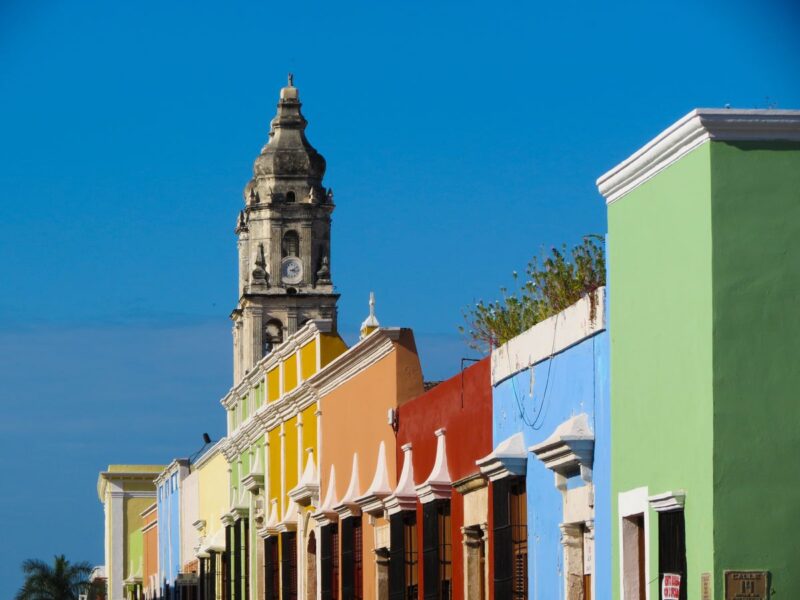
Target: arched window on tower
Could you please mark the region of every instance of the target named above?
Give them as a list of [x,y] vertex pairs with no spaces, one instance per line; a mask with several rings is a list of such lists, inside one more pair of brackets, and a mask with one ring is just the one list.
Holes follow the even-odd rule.
[[288,191],[285,196],[287,204],[288,203],[294,203],[296,200],[296,196],[294,191]]
[[277,346],[281,344],[283,340],[283,327],[281,322],[275,318],[267,322],[264,328],[262,337],[263,355],[266,355],[270,352]]
[[296,231],[291,230],[284,233],[282,244],[282,257],[293,256],[299,256],[299,237]]

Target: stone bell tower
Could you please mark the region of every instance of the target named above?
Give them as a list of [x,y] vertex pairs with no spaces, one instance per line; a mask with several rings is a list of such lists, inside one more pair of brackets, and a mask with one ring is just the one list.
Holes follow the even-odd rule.
[[332,319],[336,326],[336,303],[339,296],[334,290],[331,277],[330,248],[331,214],[334,208],[332,190],[323,187],[326,161],[309,143],[304,133],[307,123],[301,112],[298,91],[290,74],[288,85],[281,89],[276,116],[272,121],[268,142],[254,162],[253,177],[244,188],[245,209],[240,212],[235,231],[238,238],[239,278],[239,301],[232,314],[234,345],[234,385],[238,382],[261,358],[310,319]]

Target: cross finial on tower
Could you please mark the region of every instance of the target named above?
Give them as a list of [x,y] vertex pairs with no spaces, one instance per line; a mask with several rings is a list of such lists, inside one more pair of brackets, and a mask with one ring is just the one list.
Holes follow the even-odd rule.
[[289,87],[293,87],[293,79],[294,77],[292,72],[288,73],[288,85]]

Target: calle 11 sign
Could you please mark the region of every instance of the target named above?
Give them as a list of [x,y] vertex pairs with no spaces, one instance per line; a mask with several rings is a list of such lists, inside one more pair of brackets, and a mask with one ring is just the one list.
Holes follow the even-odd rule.
[[769,595],[768,575],[768,571],[725,571],[725,600],[767,600]]

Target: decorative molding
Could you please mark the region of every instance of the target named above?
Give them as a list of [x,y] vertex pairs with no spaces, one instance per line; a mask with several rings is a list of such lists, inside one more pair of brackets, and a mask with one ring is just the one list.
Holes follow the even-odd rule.
[[222,448],[225,446],[227,439],[224,437],[216,442],[191,465],[196,469],[202,468],[208,462],[217,455],[222,452]]
[[336,492],[335,467],[332,464],[331,466],[327,489],[327,492],[321,506],[311,515],[320,526],[324,526],[338,521],[338,515],[334,508],[338,503]]
[[488,485],[485,477],[480,473],[475,473],[465,477],[452,483],[452,487],[461,495],[465,495],[484,488]]
[[685,505],[685,498],[686,494],[684,490],[675,490],[656,495],[650,496],[648,500],[650,507],[657,512],[667,512],[679,510],[683,510]]
[[668,167],[696,148],[708,141],[800,141],[800,111],[780,110],[701,109],[695,109],[669,127],[628,158],[598,178],[596,183],[600,192],[606,199],[607,204],[611,204]]
[[389,481],[385,446],[385,442],[381,441],[379,447],[378,456],[376,466],[376,471],[372,482],[365,494],[356,499],[356,503],[360,506],[362,511],[374,517],[379,517],[384,515],[384,500],[392,494],[392,490],[390,486]]
[[539,444],[530,447],[530,452],[534,453],[544,464],[547,468],[553,471],[557,476],[556,483],[557,487],[565,489],[565,479],[572,475],[577,469],[585,482],[590,483],[592,479],[592,470],[594,446],[594,435],[589,426],[587,413],[582,413],[560,424],[551,436]]
[[507,477],[522,476],[526,474],[528,453],[525,444],[523,432],[518,432],[503,441],[488,455],[476,461],[476,465],[480,468],[480,473],[491,481],[497,481]]
[[448,499],[451,497],[452,485],[447,463],[445,436],[446,432],[445,428],[440,428],[434,433],[437,438],[437,452],[434,465],[430,475],[424,483],[417,486],[416,489],[420,502],[424,504],[435,500],[444,499]]
[[559,353],[606,329],[605,314],[605,287],[600,287],[595,293],[595,319],[591,320],[591,299],[586,296],[559,313],[544,320],[491,352],[491,383],[495,386],[511,376]]
[[313,448],[307,448],[306,452],[308,456],[302,476],[297,486],[288,492],[288,496],[294,501],[303,506],[313,505],[317,503],[319,495],[319,479],[314,461]]
[[416,489],[414,484],[412,454],[412,443],[406,443],[401,447],[404,457],[403,465],[397,486],[392,494],[384,500],[384,504],[389,515],[406,510],[415,510],[417,500]]
[[361,510],[356,501],[360,494],[360,489],[358,467],[358,454],[354,452],[350,482],[344,496],[338,504],[334,508],[340,519],[344,519],[350,517],[360,516]]

